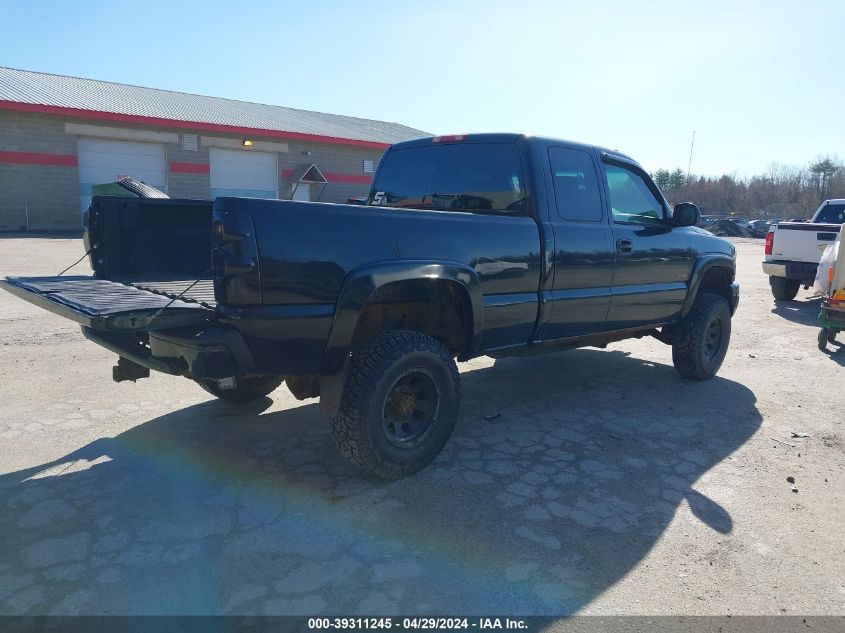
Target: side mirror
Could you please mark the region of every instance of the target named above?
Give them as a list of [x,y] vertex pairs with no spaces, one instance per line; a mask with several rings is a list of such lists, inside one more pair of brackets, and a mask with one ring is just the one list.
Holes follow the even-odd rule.
[[676,226],[682,227],[689,226],[695,226],[700,221],[701,215],[700,211],[697,205],[689,202],[683,202],[675,205],[673,209],[673,214],[672,223]]

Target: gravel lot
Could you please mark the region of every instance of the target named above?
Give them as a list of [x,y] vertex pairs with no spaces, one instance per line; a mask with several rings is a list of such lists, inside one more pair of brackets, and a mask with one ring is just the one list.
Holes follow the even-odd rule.
[[[763,241],[737,239],[742,294],[728,357],[719,377],[706,383],[685,383],[672,370],[670,349],[652,338],[525,359],[479,359],[461,365],[465,396],[462,417],[450,443],[437,461],[416,477],[380,485],[360,478],[337,453],[317,401],[297,402],[284,387],[257,404],[239,407],[218,402],[186,379],[155,375],[136,384],[111,382],[112,354],[83,339],[76,325],[0,291],[0,614],[412,613],[631,614],[845,614],[845,445],[843,380],[845,348],[826,355],[815,348],[817,300],[775,305],[760,267]],[[0,238],[0,274],[55,274],[83,253],[79,239]]]

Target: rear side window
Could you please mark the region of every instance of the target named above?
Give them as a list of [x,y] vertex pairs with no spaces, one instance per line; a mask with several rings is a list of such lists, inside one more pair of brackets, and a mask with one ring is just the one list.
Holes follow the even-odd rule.
[[815,221],[819,223],[823,223],[840,224],[845,222],[845,204],[827,204],[822,210],[818,217]]
[[597,222],[602,220],[602,206],[599,191],[599,183],[592,160],[586,152],[574,149],[553,147],[548,150],[558,214],[564,220]]
[[526,209],[526,194],[517,146],[510,144],[480,143],[458,143],[415,147],[390,151],[383,160],[371,193],[370,204],[379,206],[458,211],[488,211],[510,213],[520,213]]

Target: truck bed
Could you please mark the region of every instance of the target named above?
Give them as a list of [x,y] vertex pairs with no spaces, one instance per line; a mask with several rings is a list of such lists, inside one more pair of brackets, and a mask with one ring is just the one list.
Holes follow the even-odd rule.
[[213,319],[215,306],[212,279],[177,279],[173,278],[155,279],[107,280],[88,276],[53,276],[49,277],[9,277],[0,282],[0,286],[24,300],[93,329],[107,331],[138,331],[164,329],[202,323]]

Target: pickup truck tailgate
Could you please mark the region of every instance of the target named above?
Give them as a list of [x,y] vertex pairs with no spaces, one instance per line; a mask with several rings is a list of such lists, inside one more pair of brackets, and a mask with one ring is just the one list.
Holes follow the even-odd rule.
[[818,263],[826,246],[834,242],[840,230],[840,225],[799,223],[781,223],[777,226],[774,236],[772,254],[766,259],[791,261],[796,262]]
[[31,303],[96,330],[115,331],[159,330],[198,324],[212,320],[214,316],[213,291],[208,302],[211,280],[203,280],[192,287],[180,298],[175,298],[192,284],[193,280],[146,281],[124,282],[106,280],[88,276],[48,277],[9,277],[0,281],[0,287]]

